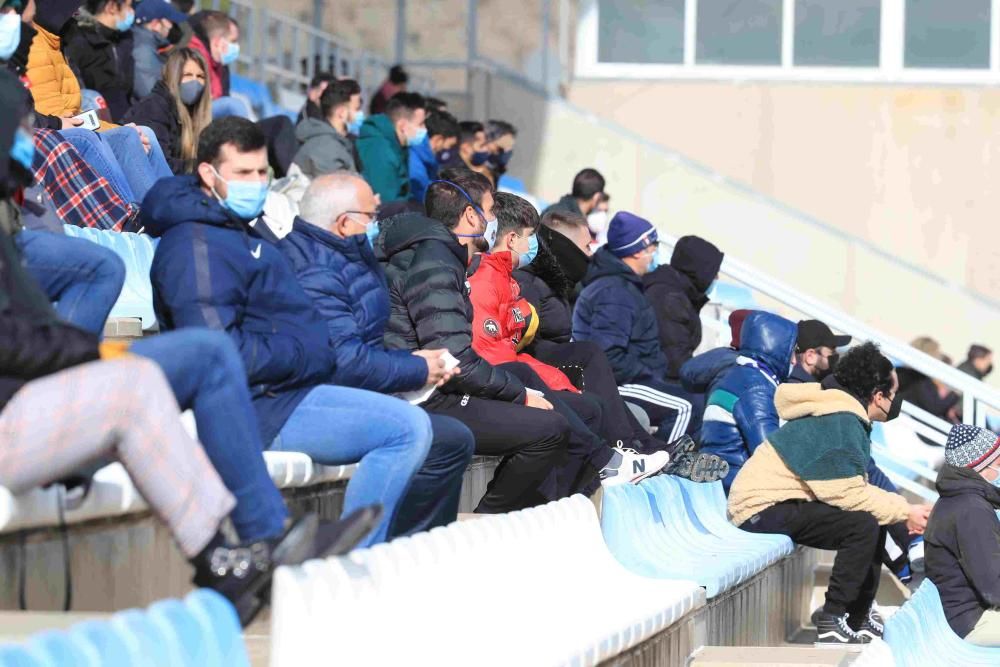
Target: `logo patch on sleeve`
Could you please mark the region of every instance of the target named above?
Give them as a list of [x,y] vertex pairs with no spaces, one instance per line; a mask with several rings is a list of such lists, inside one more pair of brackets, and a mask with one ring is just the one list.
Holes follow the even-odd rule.
[[513,307],[512,310],[512,314],[516,323],[524,323],[525,319],[519,307]]
[[486,319],[483,324],[484,332],[488,335],[492,337],[499,337],[500,329],[498,324],[495,320],[491,319]]

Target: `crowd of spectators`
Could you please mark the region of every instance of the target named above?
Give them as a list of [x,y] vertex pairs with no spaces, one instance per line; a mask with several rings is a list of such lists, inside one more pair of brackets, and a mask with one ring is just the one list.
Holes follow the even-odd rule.
[[[540,215],[530,202],[499,187],[516,148],[517,128],[501,119],[459,121],[442,101],[410,91],[407,72],[396,65],[370,102],[367,116],[359,82],[322,72],[311,81],[296,126],[287,117],[256,119],[243,101],[230,95],[230,67],[239,56],[240,25],[223,13],[145,0],[4,0],[0,13],[0,236],[0,483],[15,493],[92,472],[94,461],[120,460],[194,567],[194,583],[224,592],[247,623],[266,602],[265,589],[276,566],[442,526],[456,519],[464,471],[475,454],[501,458],[476,513],[501,513],[666,473],[701,482],[724,481],[732,522],[748,531],[784,533],[799,543],[837,551],[825,604],[814,616],[821,643],[865,643],[882,634],[874,604],[882,563],[907,578],[907,550],[927,525],[930,507],[908,503],[870,456],[872,424],[897,417],[903,398],[955,422],[957,402],[935,381],[894,366],[875,346],[835,334],[819,320],[797,322],[763,310],[731,313],[731,345],[702,352],[701,315],[724,263],[724,251],[698,236],[683,236],[666,261],[654,222],[624,210],[612,215],[605,177],[593,167],[578,171],[567,194]],[[158,241],[150,272],[158,332],[131,343],[101,341],[103,326],[125,282],[124,264],[112,250],[61,233],[63,224],[150,235]],[[322,522],[310,513],[292,520],[263,463],[264,450],[301,453],[326,466],[361,462],[346,488],[343,522]],[[963,583],[991,602],[988,567],[968,564],[964,546],[983,538],[942,513],[928,551],[928,571],[958,559],[967,581],[954,581],[953,628],[987,638],[998,636],[993,615],[981,623]],[[978,432],[948,440],[950,475],[938,483],[956,491],[952,517],[996,471],[988,436]],[[992,370],[992,352],[975,345],[960,368],[980,380]],[[180,426],[180,410],[194,412],[197,441]],[[914,345],[937,357],[940,347],[926,339]],[[959,456],[969,440],[988,454]],[[269,207],[277,194],[287,205],[278,212]]]

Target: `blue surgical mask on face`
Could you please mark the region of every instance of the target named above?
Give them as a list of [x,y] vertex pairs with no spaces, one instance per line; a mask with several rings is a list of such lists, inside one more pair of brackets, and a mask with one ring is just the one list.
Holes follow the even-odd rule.
[[350,134],[359,135],[362,123],[363,123],[366,117],[363,110],[359,110],[355,116],[354,120],[350,122],[347,126],[348,131]]
[[650,258],[648,271],[651,272],[655,270],[660,266],[658,252],[654,252]]
[[379,234],[379,220],[374,220],[368,224],[366,228],[366,235],[369,246],[374,250],[374,243]]
[[472,154],[470,161],[473,166],[481,166],[486,163],[490,156],[490,153],[487,151],[477,151]]
[[182,102],[188,106],[194,105],[200,99],[204,89],[204,84],[196,79],[191,79],[180,84],[179,89],[179,95]]
[[519,255],[518,268],[523,268],[529,265],[534,260],[537,255],[538,249],[538,240],[536,234],[532,234],[528,239],[528,249],[526,253]]
[[21,15],[15,12],[0,15],[0,60],[7,60],[14,54],[20,42],[21,26]]
[[117,31],[121,32],[125,32],[131,29],[135,20],[135,14],[133,10],[129,8],[125,17],[118,20],[115,26]]
[[220,199],[221,204],[239,218],[246,221],[253,220],[261,214],[265,203],[268,191],[268,183],[256,181],[226,181],[212,168],[218,178],[227,184],[227,195],[224,199]]
[[234,42],[229,42],[226,51],[222,55],[220,64],[228,66],[237,60],[240,54],[240,48],[238,43]]
[[415,146],[419,144],[424,141],[427,136],[427,131],[426,127],[418,128],[414,135],[410,137],[408,137],[407,142],[408,146]]
[[32,138],[29,132],[24,129],[19,127],[16,131],[10,153],[10,157],[27,171],[33,174],[33,162],[35,151],[35,146]]

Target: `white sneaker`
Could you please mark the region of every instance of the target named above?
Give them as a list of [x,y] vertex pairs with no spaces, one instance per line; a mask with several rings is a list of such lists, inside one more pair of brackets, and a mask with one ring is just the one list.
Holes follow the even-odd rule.
[[641,454],[633,449],[623,447],[619,444],[614,450],[621,458],[616,467],[606,467],[600,472],[601,484],[606,487],[629,483],[635,484],[661,471],[670,461],[669,453],[661,451],[646,455]]

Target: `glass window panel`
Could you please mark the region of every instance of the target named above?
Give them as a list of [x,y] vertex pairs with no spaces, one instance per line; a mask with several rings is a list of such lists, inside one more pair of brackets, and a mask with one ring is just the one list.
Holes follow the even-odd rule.
[[990,0],[906,0],[904,63],[906,67],[989,69],[989,54],[991,6]]
[[827,0],[795,0],[794,65],[865,67],[877,67],[879,63],[880,23],[880,0],[838,0],[834,3]]
[[781,65],[782,0],[699,0],[697,11],[697,30],[696,63],[701,64],[772,65]]
[[598,7],[598,62],[683,64],[684,44],[684,0],[600,0]]

